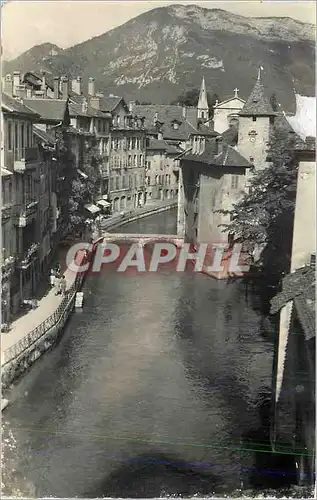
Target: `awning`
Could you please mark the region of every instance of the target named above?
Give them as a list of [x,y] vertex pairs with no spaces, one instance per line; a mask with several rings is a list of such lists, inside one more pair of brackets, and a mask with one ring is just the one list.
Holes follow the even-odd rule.
[[90,213],[95,214],[99,212],[100,212],[100,208],[93,204],[87,204],[89,205],[85,205],[85,209],[87,209]]
[[102,206],[100,207],[105,207],[103,208],[107,207],[112,206],[110,205],[112,204],[107,201],[103,199],[101,199],[97,201],[96,204]]
[[82,171],[78,169],[77,171],[79,175],[85,179],[89,178],[88,177],[88,175],[83,172]]

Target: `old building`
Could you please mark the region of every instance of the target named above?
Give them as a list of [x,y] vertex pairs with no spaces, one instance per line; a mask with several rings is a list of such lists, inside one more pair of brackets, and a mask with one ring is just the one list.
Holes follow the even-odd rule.
[[160,200],[177,198],[178,192],[179,160],[174,159],[179,155],[179,151],[176,147],[169,144],[161,138],[160,139],[152,138],[147,138],[146,176],[145,181],[147,199],[160,199]]
[[39,208],[39,189],[41,158],[34,138],[33,126],[40,116],[28,108],[3,92],[2,99],[3,139],[2,148],[2,198],[5,202],[2,206],[2,287],[3,292],[2,301],[2,313],[7,323],[13,314],[18,312],[24,299],[28,298],[33,294],[40,279]]
[[315,302],[316,228],[316,168],[315,145],[316,125],[316,111],[315,98],[306,103],[302,102],[309,99],[296,96],[297,106],[302,109],[297,109],[296,115],[289,120],[294,130],[300,137],[296,152],[299,165],[293,231],[290,274],[284,278],[281,292],[272,301],[271,314],[279,314],[276,350],[273,371],[273,404],[272,447],[278,451],[281,446],[292,448],[296,462],[299,484],[313,483],[315,468],[315,316],[316,309]]
[[203,270],[214,277],[223,278],[228,276],[229,270],[224,259],[223,270],[207,271],[207,267],[212,265],[214,257],[214,245],[222,245],[229,250],[230,244],[230,235],[224,233],[221,225],[229,222],[229,217],[218,212],[231,209],[233,203],[237,202],[243,195],[245,191],[246,171],[252,166],[248,160],[232,147],[224,143],[220,138],[207,141],[203,149],[193,149],[188,153],[181,156],[180,163],[182,174],[182,192],[183,218],[180,212],[178,216],[183,232],[186,241],[192,244],[193,248],[204,242],[208,247]]
[[235,88],[234,91],[234,96],[230,98],[220,102],[216,101],[215,105],[213,106],[214,112],[213,118],[215,131],[222,135],[226,131],[233,126],[237,126],[239,119],[239,114],[246,102],[238,96],[239,89]]
[[276,114],[273,110],[269,100],[266,96],[263,84],[261,82],[259,69],[258,77],[251,93],[239,114],[238,129],[238,140],[237,147],[238,151],[254,165],[255,169],[259,169],[264,168],[268,165],[267,156],[272,128]]

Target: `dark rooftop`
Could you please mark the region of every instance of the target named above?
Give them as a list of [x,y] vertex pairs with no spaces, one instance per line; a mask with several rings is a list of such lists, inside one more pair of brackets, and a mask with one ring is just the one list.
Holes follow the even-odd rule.
[[19,101],[4,93],[2,93],[2,107],[5,108],[14,113],[25,115],[26,115],[35,120],[39,118],[39,114],[35,111],[34,111],[27,106]]
[[63,121],[64,119],[67,107],[67,101],[59,99],[37,99],[23,99],[23,103],[30,108],[40,115],[42,119],[49,121]]
[[240,116],[272,116],[276,115],[272,107],[268,98],[266,97],[263,85],[261,84],[260,80],[257,80],[255,85],[253,89],[244,106],[240,112]]

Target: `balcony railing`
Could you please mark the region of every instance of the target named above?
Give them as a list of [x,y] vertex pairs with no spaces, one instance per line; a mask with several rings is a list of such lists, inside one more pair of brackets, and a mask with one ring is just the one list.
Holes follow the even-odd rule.
[[19,227],[26,227],[35,217],[37,210],[38,205],[38,201],[34,200],[23,207],[20,207],[20,209],[16,215],[15,220],[15,224]]
[[29,168],[35,165],[33,164],[41,160],[39,154],[37,147],[29,147],[14,151],[14,171],[23,173]]
[[2,280],[9,277],[12,273],[14,269],[15,259],[13,256],[9,256],[9,257],[3,259],[1,263],[2,273]]
[[23,256],[19,266],[22,269],[26,269],[29,265],[35,256],[38,250],[40,245],[37,243],[32,243],[28,249],[26,251]]

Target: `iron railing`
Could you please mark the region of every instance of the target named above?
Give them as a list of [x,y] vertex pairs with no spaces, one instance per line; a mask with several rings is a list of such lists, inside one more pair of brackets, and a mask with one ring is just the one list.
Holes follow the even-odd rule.
[[38,341],[43,336],[53,327],[58,324],[66,313],[73,299],[83,280],[83,275],[78,273],[71,287],[66,292],[61,302],[55,312],[48,317],[48,318],[15,344],[4,351],[4,365],[12,361]]

